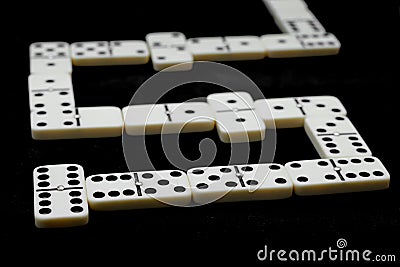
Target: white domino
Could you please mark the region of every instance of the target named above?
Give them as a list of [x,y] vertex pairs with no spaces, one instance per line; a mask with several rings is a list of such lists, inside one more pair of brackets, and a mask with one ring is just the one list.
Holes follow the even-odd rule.
[[265,49],[265,56],[273,58],[295,57],[316,56],[334,55],[339,53],[341,45],[337,38],[332,33],[323,33],[321,34],[302,34],[298,35],[284,34],[276,34],[262,35],[261,40]]
[[123,110],[125,125],[125,130],[128,135],[161,134],[196,132],[210,131],[214,128],[215,118],[210,106],[206,103],[202,102],[187,102],[183,103],[146,105],[134,105],[126,107]]
[[250,60],[264,59],[264,49],[259,37],[253,36],[228,36],[226,37],[210,37],[194,38],[187,40],[188,48],[191,52],[195,60],[220,61]]
[[170,71],[179,71],[188,70],[192,69],[193,64],[193,58],[192,54],[188,50],[186,46],[186,38],[184,34],[179,32],[157,32],[155,33],[150,33],[146,35],[146,41],[148,46],[150,50],[151,57],[154,70],[159,71],[167,68],[181,63],[185,63],[172,68],[167,69]]
[[254,105],[257,113],[262,119],[268,128],[290,128],[303,127],[305,117],[324,116],[335,116],[337,115],[346,116],[347,112],[345,108],[338,98],[331,96],[308,96],[306,97],[274,98],[272,99],[262,99],[256,100]]
[[164,171],[157,171],[137,172],[106,174],[94,175],[87,178],[86,182],[89,206],[94,210],[122,210],[129,209],[152,208],[168,206],[188,206],[191,202],[191,192],[186,173],[174,170],[168,170]]
[[144,41],[138,40],[119,40],[117,41],[110,41],[110,50],[112,54],[111,59],[112,57],[112,64],[117,65],[133,65],[144,64],[148,63],[150,57],[147,45]]
[[330,116],[326,117],[310,117],[305,119],[304,127],[306,132],[318,153],[323,158],[335,158],[342,157],[363,156],[367,156],[371,155],[371,151],[354,126],[348,118],[343,116]]
[[344,106],[338,98],[333,96],[307,96],[303,97],[295,97],[296,103],[298,108],[303,110],[307,117],[328,116],[335,116],[337,115],[346,116],[347,112]]
[[81,166],[74,164],[65,164],[61,165],[51,165],[36,167],[33,172],[34,190],[34,214],[36,226],[40,228],[67,227],[76,226],[87,224],[88,220],[88,208],[84,177],[84,172]]
[[390,181],[390,176],[380,160],[374,157],[352,157],[348,158],[326,159],[289,162],[285,166],[293,182],[295,195],[315,195],[339,193],[378,190],[388,188]]
[[28,78],[29,99],[30,111],[39,110],[47,112],[51,111],[55,111],[55,112],[69,109],[74,108],[75,104],[72,83],[71,74],[62,73],[64,74],[58,73],[54,74],[31,74]]
[[71,51],[71,55],[73,64],[77,66],[93,66],[108,65],[112,63],[109,43],[106,41],[92,41],[88,42],[75,42],[70,45]]
[[79,66],[92,66],[115,65],[129,65],[146,64],[149,60],[149,52],[145,42],[138,40],[118,40],[109,42],[105,41],[83,42],[71,43],[71,52],[73,64]]
[[207,204],[216,201],[223,202],[280,199],[291,197],[293,185],[286,170],[282,165],[276,164],[255,164],[253,165],[242,165],[211,167],[195,168],[188,170],[188,176],[192,189],[193,201],[198,204]]
[[263,140],[265,137],[265,125],[261,118],[256,113],[254,109],[254,101],[248,92],[230,92],[228,93],[221,93],[211,94],[207,97],[207,101],[215,112],[217,131],[222,142],[229,143],[237,143],[257,141]]
[[64,112],[58,113],[50,112],[46,113],[34,112],[31,113],[31,130],[33,139],[41,140],[58,139],[90,138],[111,137],[121,136],[123,127],[122,113],[120,109],[116,107],[83,107],[73,109],[69,112]]

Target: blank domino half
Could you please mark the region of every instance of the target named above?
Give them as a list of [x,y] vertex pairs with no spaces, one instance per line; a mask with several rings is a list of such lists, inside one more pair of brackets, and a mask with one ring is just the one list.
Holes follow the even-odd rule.
[[288,162],[285,166],[293,182],[295,195],[315,195],[367,191],[385,189],[389,187],[390,179],[390,175],[379,159],[372,157],[352,157],[348,158],[324,159]]
[[120,109],[116,107],[83,107],[83,108],[74,108],[71,113],[47,113],[43,114],[39,112],[31,112],[31,129],[33,139],[41,140],[58,139],[90,138],[109,137],[114,137],[121,136],[123,127],[122,113]]
[[123,110],[125,125],[125,130],[128,135],[163,134],[198,132],[209,131],[213,130],[215,122],[214,115],[209,105],[203,102],[185,102],[185,103],[138,105],[134,105],[126,107]]
[[88,200],[91,209],[96,210],[117,210],[164,207],[168,206],[188,206],[191,202],[191,192],[186,173],[175,170],[167,170],[163,171],[132,172],[94,175],[87,178],[86,181]]
[[284,167],[278,164],[254,164],[252,165],[242,165],[211,167],[195,168],[188,170],[188,176],[192,189],[193,201],[198,204],[207,204],[215,201],[224,202],[240,201],[259,200],[266,200],[287,198],[292,195],[292,189],[293,185]]
[[40,228],[67,227],[82,225],[87,224],[88,220],[88,208],[84,177],[84,172],[81,166],[74,164],[65,164],[61,165],[54,165],[40,166],[34,169],[33,173],[34,189],[34,213],[36,226]]
[[227,93],[208,94],[207,101],[215,112],[216,124],[218,134],[221,141],[227,143],[237,143],[257,141],[263,140],[265,137],[265,124],[257,114],[254,109],[254,101],[248,92],[229,92]]
[[256,100],[254,105],[257,113],[265,123],[267,128],[290,128],[303,127],[305,118],[307,117],[326,116],[334,116],[338,115],[342,116],[346,116],[347,112],[345,108],[338,98],[331,96],[308,96],[304,97],[277,98],[269,99],[262,99]]
[[304,126],[306,132],[318,153],[323,158],[332,158],[358,156],[370,156],[371,152],[367,145],[352,123],[347,117],[339,116],[328,116],[326,117],[314,117],[306,118]]

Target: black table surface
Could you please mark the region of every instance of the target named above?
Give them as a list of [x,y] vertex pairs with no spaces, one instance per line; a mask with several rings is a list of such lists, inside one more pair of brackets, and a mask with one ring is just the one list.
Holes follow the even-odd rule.
[[[29,72],[29,43],[43,41],[63,41],[70,42],[97,40],[144,40],[146,33],[164,31],[181,31],[187,38],[208,36],[257,35],[280,33],[262,1],[189,1],[131,2],[113,1],[109,3],[91,2],[54,2],[50,5],[31,3],[23,6],[29,11],[21,24],[8,26],[13,51],[13,59],[5,78],[11,78],[11,83],[5,89],[5,123],[2,129],[6,148],[3,180],[0,242],[7,248],[0,253],[5,258],[11,257],[16,261],[24,260],[20,252],[37,254],[30,260],[50,263],[65,262],[78,262],[78,257],[83,256],[87,262],[102,262],[108,260],[118,263],[138,264],[169,263],[184,265],[201,262],[208,263],[233,263],[242,262],[251,265],[259,263],[255,254],[266,245],[272,249],[319,249],[335,245],[339,238],[347,239],[348,248],[370,249],[377,253],[396,254],[399,261],[399,236],[400,222],[398,170],[396,166],[397,154],[398,97],[394,95],[399,88],[399,6],[394,1],[322,1],[310,0],[308,6],[328,31],[334,33],[342,44],[340,54],[335,56],[279,59],[237,62],[224,62],[250,77],[259,87],[267,98],[296,96],[331,95],[338,97],[347,109],[348,116],[361,134],[376,157],[380,158],[392,176],[390,189],[381,191],[302,197],[295,196],[283,200],[212,204],[193,208],[171,208],[102,212],[90,211],[89,223],[81,227],[61,229],[39,229],[34,226],[32,170],[39,165],[74,163],[82,165],[86,175],[127,171],[120,138],[39,141],[31,139],[27,83]],[[77,106],[126,106],[136,89],[155,73],[150,63],[145,65],[104,67],[74,67],[73,76],[74,92]],[[275,162],[283,164],[289,161],[304,159],[317,159],[318,155],[301,127],[300,129],[278,129]],[[190,159],[198,157],[198,142],[205,137],[211,138],[217,144],[218,152],[214,165],[224,165],[230,146],[220,142],[215,130],[207,133],[182,134],[181,149]],[[166,97],[165,101],[181,102],[194,97],[202,97],[221,89],[205,84],[179,87]],[[151,136],[148,149],[157,169],[168,169],[172,167],[162,152],[159,136]],[[255,148],[250,160],[257,158],[257,144],[252,144]]]

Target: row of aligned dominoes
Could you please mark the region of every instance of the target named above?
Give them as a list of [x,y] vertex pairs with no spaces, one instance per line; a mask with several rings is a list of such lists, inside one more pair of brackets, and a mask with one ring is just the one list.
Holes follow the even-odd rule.
[[184,34],[177,32],[150,33],[145,36],[146,42],[141,40],[130,40],[75,42],[70,45],[65,42],[45,42],[33,43],[30,47],[31,73],[52,73],[57,72],[72,73],[72,64],[78,66],[121,65],[147,64],[151,56],[153,67],[156,71],[181,63],[190,63],[172,69],[176,70],[186,70],[191,68],[191,63],[195,60],[220,61],[253,60],[266,58],[332,55],[339,53],[340,43],[334,35],[326,32],[324,28],[307,6],[303,0],[264,0],[265,4],[273,17],[278,27],[282,30],[283,34],[275,34],[259,36],[236,36],[192,38],[187,40]]
[[206,204],[217,201],[224,202],[259,200],[272,200],[288,198],[292,196],[292,192],[301,196],[377,190],[388,188],[390,180],[389,174],[379,159],[369,156],[311,160],[290,162],[284,165],[276,164],[260,164],[194,168],[184,172],[177,170],[133,172],[103,174],[93,175],[85,178],[83,168],[75,164],[51,165],[37,167],[34,171],[34,194],[35,222],[36,226],[41,228],[54,227],[66,227],[82,225],[88,223],[89,209],[103,211],[161,207],[168,206],[193,206]]
[[[31,73],[56,73],[63,72],[72,73],[72,64],[76,66],[128,65],[147,64],[151,56],[153,67],[157,72],[163,69],[175,71],[191,69],[193,61],[224,61],[259,60],[268,57],[274,58],[289,57],[333,55],[339,53],[340,43],[332,33],[304,33],[296,35],[288,34],[271,34],[260,37],[254,36],[237,36],[192,38],[187,40],[183,34],[178,32],[163,32],[161,33],[151,33],[146,36],[147,43],[141,40],[101,41],[79,42],[69,44],[65,42],[42,42],[32,43],[30,47],[30,54],[31,62],[30,69]],[[180,63],[187,63],[171,69],[165,69]]]
[[[121,109],[117,107],[92,107],[76,108],[74,104],[73,93],[71,88],[60,86],[50,88],[36,87],[32,84],[41,84],[50,77],[46,75],[30,75],[29,80],[32,88],[43,88],[41,89],[31,89],[30,99],[31,107],[31,127],[33,139],[58,139],[112,137],[121,136],[124,131],[127,135],[163,134],[172,134],[211,131],[216,127],[219,136],[222,141],[228,143],[238,143],[264,140],[266,129],[304,127],[311,140],[322,157],[362,155],[371,155],[370,151],[358,132],[346,115],[346,110],[342,103],[334,96],[316,96],[287,98],[261,99],[254,101],[248,92],[232,92],[211,94],[207,96],[207,102],[195,102],[131,105]],[[68,75],[53,75],[51,80],[54,84],[61,77],[68,78]]]

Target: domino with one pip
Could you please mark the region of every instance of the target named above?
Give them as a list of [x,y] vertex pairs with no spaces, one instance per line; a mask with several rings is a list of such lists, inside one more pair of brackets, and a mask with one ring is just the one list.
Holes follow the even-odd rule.
[[208,94],[207,101],[215,113],[217,132],[222,142],[229,143],[237,143],[257,141],[263,140],[265,137],[265,125],[261,118],[256,113],[254,109],[254,101],[248,92],[229,92],[227,93]]
[[164,104],[133,105],[123,108],[123,113],[125,125],[125,130],[128,135],[163,134],[197,132],[210,131],[214,128],[215,118],[210,106],[206,103],[202,102],[186,102],[182,103]]

